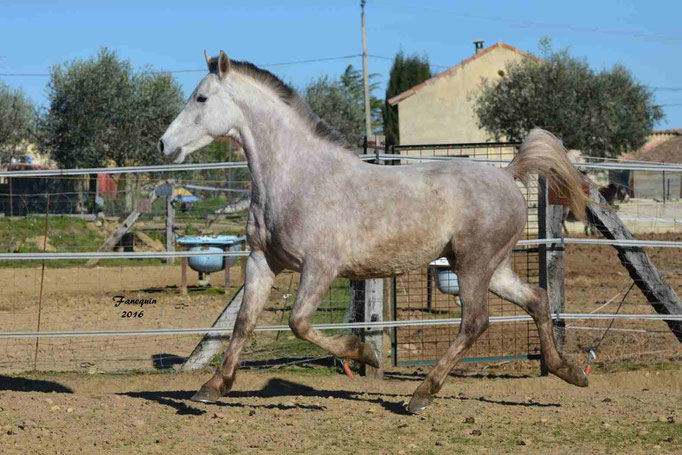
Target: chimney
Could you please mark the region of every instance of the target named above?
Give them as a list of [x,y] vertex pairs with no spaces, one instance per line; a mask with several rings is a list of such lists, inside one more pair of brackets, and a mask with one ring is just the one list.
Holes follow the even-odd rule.
[[482,40],[479,39],[474,41],[475,49],[475,54],[476,54],[480,53],[483,49],[483,40]]

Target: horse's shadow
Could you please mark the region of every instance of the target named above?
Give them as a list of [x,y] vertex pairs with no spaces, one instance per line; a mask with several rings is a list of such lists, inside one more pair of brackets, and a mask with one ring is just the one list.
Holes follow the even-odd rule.
[[72,389],[57,382],[44,380],[0,375],[0,391],[34,392],[55,393],[73,393]]
[[[323,398],[329,398],[378,404],[388,411],[398,415],[411,415],[407,410],[405,404],[410,397],[405,395],[391,393],[359,392],[336,390],[318,390],[302,384],[278,378],[273,378],[261,390],[253,391],[234,391],[229,393],[229,398],[266,398],[295,396]],[[122,395],[149,400],[174,408],[181,415],[202,415],[208,411],[187,404],[195,391],[143,391],[120,393]],[[219,401],[213,404],[218,407],[262,409],[305,409],[313,411],[323,411],[327,408],[322,405],[308,405],[300,403],[288,404],[261,404],[257,405]],[[488,399],[484,397],[472,398],[460,396],[445,396],[440,399],[467,401],[472,399],[488,403],[509,406],[560,407],[555,403],[547,403],[499,400]],[[382,397],[391,397],[399,399],[398,401],[388,401]]]
[[[233,391],[228,394],[229,398],[266,398],[296,396],[322,398],[330,398],[379,404],[387,410],[400,415],[408,415],[405,405],[401,402],[386,401],[378,396],[388,396],[408,399],[407,395],[364,392],[355,392],[336,390],[318,390],[302,384],[278,378],[273,378],[261,390],[253,391]],[[178,414],[185,414],[197,415],[206,414],[205,410],[189,405],[184,401],[189,401],[195,391],[143,391],[141,392],[128,392],[118,394],[132,397],[150,400],[176,409]],[[305,409],[313,411],[322,411],[327,409],[322,405],[308,405],[300,403],[286,404],[248,404],[219,401],[213,404],[220,407],[263,409],[278,409],[282,410],[295,409]]]

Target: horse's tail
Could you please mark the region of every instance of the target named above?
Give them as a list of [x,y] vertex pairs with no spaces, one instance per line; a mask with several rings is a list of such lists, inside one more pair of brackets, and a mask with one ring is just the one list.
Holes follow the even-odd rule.
[[506,169],[515,178],[520,180],[527,186],[527,179],[530,174],[539,174],[545,177],[553,191],[567,198],[572,212],[579,220],[586,221],[586,205],[590,200],[583,191],[583,178],[570,162],[565,149],[561,143],[551,132],[538,128],[533,128],[521,145],[517,155]]

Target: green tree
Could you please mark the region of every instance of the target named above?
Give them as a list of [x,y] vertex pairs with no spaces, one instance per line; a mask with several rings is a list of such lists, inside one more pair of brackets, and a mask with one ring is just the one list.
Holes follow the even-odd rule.
[[0,163],[8,162],[13,158],[18,158],[25,154],[32,138],[34,126],[34,110],[31,102],[20,89],[14,89],[0,80]]
[[396,55],[390,71],[390,75],[383,108],[384,133],[386,137],[386,143],[389,145],[395,145],[399,143],[398,105],[393,106],[389,105],[388,100],[432,77],[428,57],[415,55],[406,57],[401,49]]
[[480,125],[496,139],[505,138],[515,141],[522,140],[527,132],[534,127],[542,127],[561,137],[567,148],[581,150],[586,156],[605,157],[616,157],[622,153],[640,148],[645,142],[655,123],[663,118],[661,107],[655,104],[653,92],[637,80],[625,67],[618,65],[598,73],[591,69],[585,59],[572,57],[567,50],[553,51],[549,39],[543,39],[540,43],[542,62],[529,58],[507,65],[506,74],[498,83],[484,80],[474,108]]
[[77,60],[52,67],[47,88],[49,107],[40,120],[41,149],[49,154],[61,167],[100,167],[112,162],[118,166],[159,163],[161,158],[154,148],[156,142],[167,126],[181,110],[183,101],[181,88],[170,74],[156,74],[146,68],[139,72],[134,72],[129,61],[119,59],[115,52],[103,47],[95,57],[87,60]]
[[[360,71],[349,65],[339,78],[334,78],[324,75],[308,84],[304,90],[304,97],[313,112],[344,136],[351,147],[358,147],[362,144],[365,132],[364,101],[364,93],[363,78]],[[381,128],[381,100],[370,96],[370,106],[373,132]],[[371,92],[379,86],[375,79],[379,76],[371,73],[369,87]]]

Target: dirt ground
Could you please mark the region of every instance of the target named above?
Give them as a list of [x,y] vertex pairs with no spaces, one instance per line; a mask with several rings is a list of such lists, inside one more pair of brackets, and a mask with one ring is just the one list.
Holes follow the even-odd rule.
[[518,366],[511,370],[489,368],[478,374],[453,375],[435,402],[420,415],[406,415],[404,405],[424,374],[418,371],[391,371],[384,381],[347,377],[322,369],[291,371],[248,371],[240,373],[234,391],[214,405],[197,404],[188,399],[209,374],[201,373],[94,375],[71,373],[0,376],[0,454],[140,453],[332,453],[423,454],[452,453],[682,453],[682,371],[679,364],[656,369],[593,374],[587,390],[571,386],[553,377],[537,377],[537,373]]

